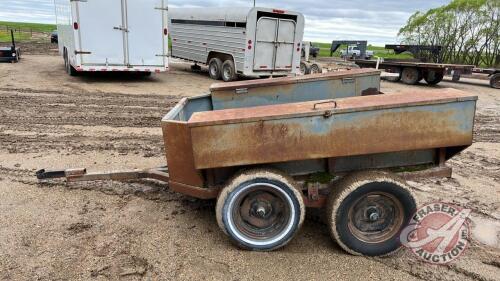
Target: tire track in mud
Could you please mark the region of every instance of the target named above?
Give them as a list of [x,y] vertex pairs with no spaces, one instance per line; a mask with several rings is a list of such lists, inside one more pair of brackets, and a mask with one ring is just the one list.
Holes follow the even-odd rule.
[[[0,139],[1,149],[14,153],[42,152],[49,150],[78,152],[97,151],[116,151],[122,154],[131,153],[149,155],[157,155],[162,154],[164,150],[160,126],[160,120],[181,98],[177,96],[145,95],[129,95],[113,93],[95,93],[59,91],[40,91],[27,88],[23,89],[15,88],[0,88],[0,102],[3,106],[0,110]],[[143,132],[129,133],[126,128],[146,128]],[[110,130],[102,129],[96,132],[91,129],[97,126],[101,126]],[[152,134],[148,128],[158,128],[157,134]],[[118,134],[115,128],[124,128]]]

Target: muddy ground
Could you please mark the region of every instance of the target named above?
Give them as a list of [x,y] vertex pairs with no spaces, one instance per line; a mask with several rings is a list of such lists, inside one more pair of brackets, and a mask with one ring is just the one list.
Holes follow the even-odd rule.
[[[387,258],[354,257],[344,252],[330,239],[326,226],[308,219],[299,235],[284,249],[269,253],[241,251],[234,247],[218,228],[215,219],[214,202],[197,200],[169,191],[168,185],[145,181],[123,183],[111,182],[77,183],[66,184],[62,181],[39,184],[33,174],[39,168],[87,167],[90,171],[153,167],[165,164],[163,145],[159,126],[161,117],[182,97],[205,93],[212,82],[205,73],[191,73],[187,64],[172,64],[171,72],[146,78],[127,75],[88,75],[81,77],[68,77],[64,72],[62,58],[52,55],[55,50],[46,50],[43,55],[26,55],[20,64],[0,64],[0,280],[212,280],[368,280],[500,280],[500,91],[487,87],[487,81],[466,80],[459,83],[444,82],[435,88],[452,87],[479,95],[474,145],[449,162],[454,169],[454,178],[409,182],[420,202],[443,201],[473,209],[471,246],[459,260],[447,266],[433,266],[418,261],[406,250]],[[382,81],[382,91],[390,93],[410,89],[418,91],[427,85],[410,86]]]

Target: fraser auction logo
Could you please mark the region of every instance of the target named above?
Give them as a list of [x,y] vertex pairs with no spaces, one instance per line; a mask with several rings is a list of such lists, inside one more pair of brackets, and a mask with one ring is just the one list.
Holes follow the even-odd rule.
[[402,244],[411,250],[416,256],[424,261],[435,264],[446,264],[458,258],[465,250],[468,244],[470,230],[467,218],[471,214],[471,209],[464,209],[444,203],[431,203],[417,210],[415,214],[407,227],[401,232],[400,237]]

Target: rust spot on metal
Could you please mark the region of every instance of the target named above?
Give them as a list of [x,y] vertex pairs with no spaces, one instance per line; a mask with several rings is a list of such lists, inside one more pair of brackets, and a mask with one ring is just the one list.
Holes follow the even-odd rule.
[[169,184],[169,188],[173,191],[180,193],[197,198],[202,199],[212,199],[217,198],[218,194],[219,194],[220,190],[219,188],[205,188],[194,186],[192,186],[178,182],[170,181]]
[[194,165],[194,162],[191,137],[189,130],[186,123],[176,122],[163,122],[162,127],[166,153],[168,163],[170,178],[170,182],[181,182],[188,185],[200,187],[203,187],[204,181],[201,171],[197,170]]
[[[461,108],[433,107],[436,111],[419,109],[420,105],[442,106],[461,99],[471,98],[458,91],[446,90],[429,96],[425,94],[411,95],[406,94],[373,96],[338,100],[338,106],[331,118],[323,119],[323,110],[313,110],[314,102],[260,107],[195,114],[190,122],[194,153],[195,166],[199,169],[311,159],[335,157],[454,146],[470,145],[472,141],[472,131],[461,131],[461,121],[456,119],[458,115],[470,119]],[[473,122],[465,118],[464,123]]]

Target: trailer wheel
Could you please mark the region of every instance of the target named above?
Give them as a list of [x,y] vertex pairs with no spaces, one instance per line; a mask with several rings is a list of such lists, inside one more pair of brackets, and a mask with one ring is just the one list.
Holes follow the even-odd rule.
[[409,85],[413,85],[418,83],[420,76],[419,72],[420,72],[417,68],[409,67],[410,68],[406,67],[408,68],[404,68],[402,72],[401,77],[402,82]]
[[315,74],[322,73],[322,69],[321,66],[317,63],[313,63],[310,68],[310,72],[311,74]]
[[216,80],[220,80],[221,79],[222,71],[222,61],[218,58],[212,58],[209,62],[209,67],[208,72],[209,70],[209,75],[212,79]]
[[69,63],[68,61],[67,52],[66,48],[64,48],[63,53],[64,64],[65,72],[68,72],[68,63]]
[[64,56],[66,72],[71,76],[76,76],[77,74],[77,72],[71,64],[69,60],[69,55],[68,57],[67,49],[64,49]]
[[234,62],[231,60],[227,60],[223,63],[222,68],[222,78],[224,82],[230,82],[236,80],[236,72]]
[[310,67],[308,63],[304,61],[301,61],[300,64],[300,71],[301,75],[306,75],[310,74]]
[[399,233],[409,222],[416,208],[415,200],[406,184],[401,179],[390,173],[374,171],[368,171],[349,175],[341,181],[331,193],[326,207],[326,216],[331,235],[344,250],[354,255],[380,256],[390,254],[398,250],[402,246],[399,237]]
[[424,80],[430,85],[435,85],[441,82],[444,76],[443,73],[440,73],[433,70],[432,70],[425,72]]
[[294,187],[293,180],[278,171],[258,169],[245,171],[234,177],[222,191],[217,201],[216,212],[217,221],[223,232],[231,238],[233,242],[243,249],[261,251],[270,251],[284,246],[291,240],[301,227],[305,216],[305,207],[301,193]]
[[500,73],[497,73],[493,75],[492,76],[490,79],[490,85],[491,87],[496,89],[500,89]]

